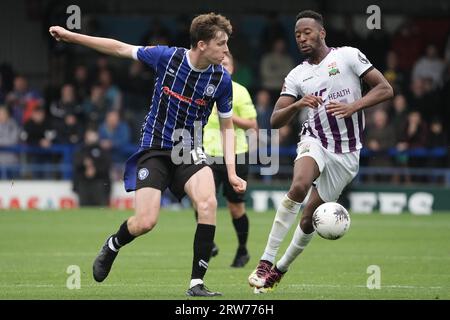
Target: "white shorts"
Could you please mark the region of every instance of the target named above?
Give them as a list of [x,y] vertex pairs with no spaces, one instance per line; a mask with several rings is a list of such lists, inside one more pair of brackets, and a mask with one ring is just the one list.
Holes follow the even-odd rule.
[[302,136],[301,140],[298,144],[297,149],[297,156],[295,161],[306,156],[313,158],[317,163],[320,173],[315,182],[320,198],[326,202],[337,201],[344,188],[351,182],[358,172],[359,168],[359,158],[360,154],[359,150],[354,152],[338,154],[325,149],[317,139]]

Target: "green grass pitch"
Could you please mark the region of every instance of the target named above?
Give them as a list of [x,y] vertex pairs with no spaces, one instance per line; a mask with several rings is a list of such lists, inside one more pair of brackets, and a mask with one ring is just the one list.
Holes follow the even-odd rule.
[[[262,213],[249,212],[250,223],[249,248],[252,260],[244,269],[234,269],[229,267],[234,255],[237,242],[229,214],[221,208],[218,214],[218,227],[216,233],[216,241],[220,249],[219,255],[211,259],[205,282],[211,289],[223,292],[223,299],[231,300],[322,299],[450,299],[450,213],[436,213],[430,216],[416,216],[409,214],[393,216],[376,214],[366,215],[352,214],[352,224],[348,233],[341,240],[330,241],[315,237],[305,251],[293,264],[275,291],[265,295],[254,295],[247,283],[247,277],[255,266],[264,249],[273,218],[274,211]],[[116,231],[120,224],[132,213],[105,209],[86,209],[69,211],[0,211],[0,299],[160,299],[177,300],[188,299],[184,294],[189,282],[192,260],[192,242],[195,229],[194,214],[189,210],[174,212],[162,210],[157,228],[133,242],[121,251],[108,278],[100,285],[92,279],[92,262],[107,236]],[[81,274],[81,288],[69,290],[66,285],[68,277],[67,268],[72,265],[80,266]],[[371,275],[367,270],[372,264],[380,267],[381,289],[368,289],[366,284]],[[281,247],[280,255],[289,244],[294,227]]]

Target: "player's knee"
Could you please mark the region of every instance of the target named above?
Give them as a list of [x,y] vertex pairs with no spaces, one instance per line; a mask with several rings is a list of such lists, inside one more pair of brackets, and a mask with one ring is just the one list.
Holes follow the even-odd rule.
[[139,219],[138,218],[138,223],[137,228],[139,233],[142,234],[146,233],[150,231],[155,227],[157,223],[157,219],[150,217],[143,217]]
[[197,205],[196,205],[198,213],[199,213],[199,217],[203,215],[208,215],[215,212],[217,208],[217,201],[215,196],[209,196],[197,202]]
[[235,203],[229,202],[228,204],[228,208],[230,211],[231,216],[235,219],[239,218],[244,214],[245,210],[245,209],[242,203]]
[[314,229],[312,223],[312,217],[308,216],[302,216],[300,223],[300,226],[303,232],[307,234],[308,234],[314,231]]
[[310,187],[311,186],[307,183],[303,181],[297,181],[293,182],[289,191],[288,196],[291,200],[298,202],[303,202],[307,194]]

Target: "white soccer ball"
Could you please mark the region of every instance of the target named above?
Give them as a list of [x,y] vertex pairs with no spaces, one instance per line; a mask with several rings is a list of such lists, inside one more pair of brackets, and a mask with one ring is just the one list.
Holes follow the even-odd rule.
[[335,240],[343,237],[348,230],[351,222],[349,213],[343,206],[337,203],[333,202],[328,202],[321,205],[317,208],[313,214],[312,218],[312,222],[313,226],[316,231],[322,238],[330,240]]

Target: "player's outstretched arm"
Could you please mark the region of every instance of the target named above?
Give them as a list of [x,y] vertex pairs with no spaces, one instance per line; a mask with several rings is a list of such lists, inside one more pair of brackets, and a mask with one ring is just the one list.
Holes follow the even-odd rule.
[[245,192],[247,183],[236,174],[235,163],[235,138],[234,131],[233,122],[231,117],[227,118],[219,118],[220,123],[220,127],[222,138],[223,150],[228,177],[228,179],[233,188],[235,192],[240,193]]
[[62,27],[58,26],[53,26],[49,28],[49,33],[58,41],[62,41],[70,43],[82,45],[93,49],[102,53],[118,57],[128,58],[133,59],[133,50],[134,46],[129,44],[124,43],[113,39],[89,36],[69,31]]

